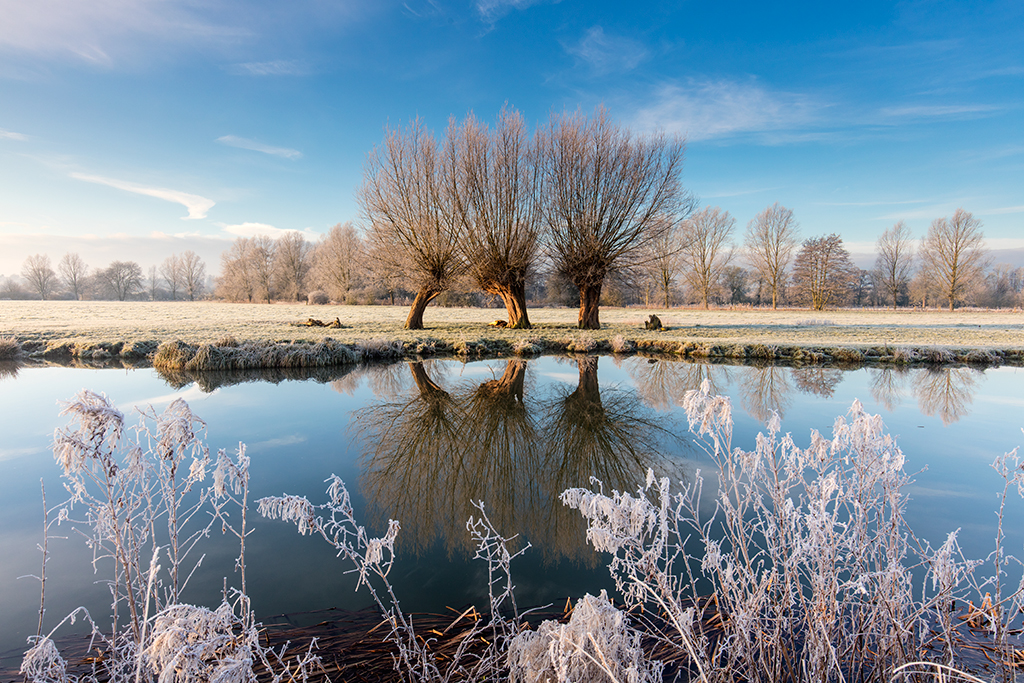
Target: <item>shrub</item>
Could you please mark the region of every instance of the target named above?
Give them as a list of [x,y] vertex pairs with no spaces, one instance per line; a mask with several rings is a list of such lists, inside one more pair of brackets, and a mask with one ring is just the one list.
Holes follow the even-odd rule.
[[325,305],[330,303],[330,298],[327,293],[321,290],[316,290],[309,293],[307,297],[307,303],[310,305]]

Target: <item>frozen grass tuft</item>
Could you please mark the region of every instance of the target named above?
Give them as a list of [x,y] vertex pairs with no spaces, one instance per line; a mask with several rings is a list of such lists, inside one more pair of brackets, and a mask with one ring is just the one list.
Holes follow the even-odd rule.
[[404,346],[402,342],[385,338],[377,338],[369,340],[360,340],[355,343],[355,350],[359,357],[366,360],[390,359],[403,357],[404,351]]
[[625,614],[611,604],[603,589],[599,596],[586,595],[575,604],[569,622],[564,624],[549,620],[543,621],[535,631],[525,630],[509,642],[508,659],[511,683],[543,683],[547,681],[617,681],[633,683],[661,683],[664,666],[659,662],[650,661],[641,647],[642,634],[631,627]]
[[616,335],[610,342],[611,348],[614,353],[630,353],[635,350],[636,346],[634,342],[620,335]]
[[16,358],[22,354],[22,348],[20,342],[14,336],[0,336],[0,360],[11,359]]
[[829,319],[823,319],[810,318],[806,319],[795,320],[791,325],[805,327],[814,327],[835,326],[837,323]]

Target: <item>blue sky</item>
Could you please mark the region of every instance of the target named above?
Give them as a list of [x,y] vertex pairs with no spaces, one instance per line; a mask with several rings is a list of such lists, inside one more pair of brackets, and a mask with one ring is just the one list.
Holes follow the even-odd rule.
[[170,254],[194,248],[216,272],[219,254],[235,236],[297,229],[315,238],[336,223],[360,218],[355,198],[367,152],[380,141],[385,124],[400,125],[417,116],[440,134],[450,117],[472,112],[491,121],[506,101],[539,126],[554,112],[606,106],[613,118],[638,131],[664,130],[688,137],[684,182],[707,204],[722,206],[736,218],[738,234],[758,211],[777,201],[793,210],[805,238],[838,231],[854,253],[868,254],[879,234],[901,218],[921,237],[932,220],[964,207],[982,220],[988,243],[999,259],[1024,264],[1024,2],[791,3],[739,2],[607,2],[575,0],[378,0],[265,2],[261,0],[0,0],[0,274],[16,274],[29,254],[77,251],[94,267],[128,257],[148,268]]

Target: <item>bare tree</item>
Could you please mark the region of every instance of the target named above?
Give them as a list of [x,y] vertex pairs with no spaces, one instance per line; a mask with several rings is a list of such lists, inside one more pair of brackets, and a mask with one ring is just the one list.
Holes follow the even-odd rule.
[[860,275],[860,271],[853,263],[839,235],[834,233],[829,235],[805,240],[794,262],[793,282],[794,294],[797,299],[805,303],[809,303],[814,310],[823,310],[829,305],[847,301]]
[[182,274],[182,284],[186,294],[190,301],[195,301],[196,297],[201,295],[204,287],[204,282],[206,275],[205,264],[199,256],[191,250],[187,250],[181,255],[180,259]]
[[265,235],[259,235],[252,238],[251,247],[248,254],[251,264],[250,271],[253,277],[255,298],[263,299],[270,304],[274,295],[274,284],[276,249],[275,239]]
[[517,112],[503,108],[493,133],[471,115],[458,129],[451,125],[445,148],[446,162],[450,167],[455,189],[454,197],[463,229],[462,245],[471,276],[483,291],[499,296],[506,305],[509,327],[523,330],[530,327],[526,306],[526,280],[536,261],[539,249],[541,218],[541,173],[536,142],[529,136],[523,117]]
[[962,299],[971,286],[979,281],[984,272],[986,253],[983,244],[982,223],[970,213],[961,208],[956,211],[951,219],[941,218],[933,221],[920,249],[921,271],[948,302],[949,310],[953,310],[956,302]]
[[384,143],[370,153],[364,173],[364,182],[359,194],[359,202],[370,226],[369,237],[383,268],[396,272],[404,272],[417,292],[405,324],[406,329],[423,329],[423,312],[431,300],[447,289],[466,269],[459,245],[460,232],[457,218],[448,197],[449,180],[434,137],[417,121],[413,121],[402,131],[386,129]]
[[171,255],[165,259],[160,268],[160,274],[167,285],[171,300],[177,300],[178,290],[181,288],[183,279],[183,271],[181,259],[178,255]]
[[36,293],[42,300],[47,300],[52,296],[57,280],[56,274],[51,267],[49,255],[37,254],[28,257],[23,265],[21,275],[27,280],[32,291]]
[[344,303],[348,293],[357,277],[358,273],[362,270],[363,252],[360,236],[350,221],[343,224],[336,224],[318,243],[313,254],[312,276],[318,287],[322,289],[336,302]]
[[643,258],[643,294],[645,306],[651,307],[652,294],[658,289],[662,294],[662,303],[665,308],[671,307],[671,291],[682,262],[681,243],[681,225],[676,216],[664,216],[658,219],[671,222],[667,230],[659,231],[647,242]]
[[760,213],[748,224],[745,239],[747,255],[751,265],[771,290],[772,304],[773,309],[777,309],[781,292],[786,280],[788,266],[798,243],[798,225],[794,220],[792,211],[775,203]]
[[143,272],[141,267],[138,263],[130,261],[113,261],[107,268],[99,272],[100,279],[107,287],[112,295],[120,301],[124,301],[129,297],[141,291],[143,287]]
[[149,274],[147,281],[149,293],[149,297],[151,301],[156,301],[159,291],[160,276],[159,276],[157,267],[153,264],[149,270]]
[[286,233],[277,239],[274,261],[279,294],[294,301],[302,301],[307,293],[307,283],[312,263],[311,259],[312,245],[306,241],[302,234],[293,231]]
[[605,111],[600,108],[591,119],[579,114],[554,117],[544,135],[544,150],[546,201],[545,213],[547,250],[556,268],[580,290],[579,328],[599,330],[599,303],[605,278],[615,270],[625,270],[641,264],[646,245],[668,230],[672,223],[661,219],[666,215],[675,215],[684,193],[679,176],[682,169],[684,145],[681,139],[668,140],[662,135],[639,137],[610,121]]
[[254,238],[238,238],[233,242],[231,247],[221,255],[222,273],[218,283],[218,288],[221,296],[231,300],[252,302],[256,294],[256,279],[253,266],[252,252],[254,248]]
[[876,261],[875,266],[880,275],[881,283],[887,294],[891,296],[893,311],[897,308],[901,293],[905,292],[909,286],[913,265],[914,256],[910,230],[903,221],[899,221],[881,235],[877,242],[878,255]]
[[74,296],[76,300],[81,300],[85,287],[88,276],[88,267],[84,260],[76,253],[66,253],[62,258],[58,266],[58,270],[64,285]]
[[720,279],[725,268],[732,259],[733,253],[729,244],[735,225],[735,220],[727,211],[723,211],[718,207],[706,207],[682,223],[682,258],[684,265],[684,274],[691,287],[698,293],[705,309],[709,309],[709,299],[712,291]]

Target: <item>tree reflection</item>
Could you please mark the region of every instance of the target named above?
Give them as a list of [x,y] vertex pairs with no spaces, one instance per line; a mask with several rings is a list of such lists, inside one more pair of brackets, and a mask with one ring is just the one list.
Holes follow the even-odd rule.
[[766,422],[774,411],[783,417],[792,400],[792,387],[787,378],[787,369],[770,363],[747,366],[746,371],[739,375],[738,389],[743,407],[752,417],[761,422]]
[[952,424],[968,414],[976,389],[977,382],[982,373],[971,368],[961,367],[957,368],[936,368],[917,372],[914,377],[913,390],[918,400],[919,409],[927,416],[938,415],[945,425]]
[[666,459],[658,454],[660,441],[670,434],[646,414],[634,394],[616,389],[599,390],[596,357],[581,357],[578,361],[579,379],[576,389],[561,388],[548,400],[531,403],[527,395],[527,362],[517,359],[506,361],[501,377],[481,383],[465,383],[447,392],[431,380],[423,363],[409,363],[415,389],[401,400],[378,402],[356,412],[356,426],[367,445],[361,485],[374,520],[382,524],[388,517],[402,520],[405,541],[422,550],[441,538],[449,552],[471,548],[469,536],[462,531],[474,500],[484,500],[491,520],[506,534],[521,532],[546,554],[592,559],[593,554],[586,545],[582,518],[561,506],[559,496],[566,487],[587,485],[592,475],[602,480],[607,488],[632,489],[644,480],[648,466],[664,473]]
[[403,534],[405,541],[410,539],[420,548],[432,541],[438,529],[450,529],[468,507],[468,502],[460,493],[467,483],[463,481],[465,436],[462,432],[465,422],[463,410],[452,396],[429,377],[422,362],[411,362],[407,364],[416,388],[410,396],[372,404],[355,413],[356,425],[368,446],[362,488],[369,502],[371,514],[380,521],[389,517],[398,519],[410,533]]
[[869,368],[870,386],[870,391],[873,399],[890,411],[901,403],[907,377],[907,369],[903,367],[891,368]]
[[792,375],[796,388],[802,392],[829,398],[833,395],[837,386],[843,381],[843,370],[818,366],[793,368]]
[[642,401],[652,408],[663,410],[680,405],[688,391],[699,389],[703,381],[708,380],[713,394],[724,394],[729,381],[728,366],[718,365],[702,362],[670,361],[637,357],[628,361],[627,370],[635,382],[637,393]]

